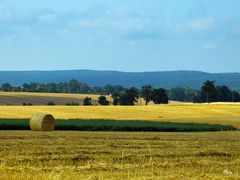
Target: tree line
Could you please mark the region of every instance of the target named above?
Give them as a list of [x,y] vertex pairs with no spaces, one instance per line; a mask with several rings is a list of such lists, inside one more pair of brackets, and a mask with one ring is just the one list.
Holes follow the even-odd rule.
[[235,90],[230,89],[228,86],[224,85],[216,85],[216,83],[217,82],[208,80],[203,83],[202,87],[198,90],[193,90],[190,88],[183,88],[179,87],[170,89],[169,92],[169,98],[173,100],[187,102],[202,103],[221,102],[240,102],[240,93]]
[[[205,81],[200,89],[196,90],[189,88],[176,87],[171,89],[167,90],[163,88],[155,88],[149,85],[144,86],[140,89],[133,87],[129,88],[125,88],[121,86],[117,86],[107,85],[103,87],[90,87],[88,84],[79,82],[76,80],[72,80],[68,82],[54,83],[34,83],[24,84],[21,86],[14,86],[9,83],[3,83],[0,87],[0,91],[11,92],[38,92],[61,93],[68,93],[91,94],[101,94],[98,101],[99,105],[109,105],[110,103],[104,95],[111,95],[113,105],[133,105],[138,102],[139,98],[143,98],[146,106],[150,102],[157,104],[167,104],[169,101],[169,99],[177,101],[188,102],[200,103],[221,102],[240,102],[240,96],[238,92],[230,89],[230,88],[224,85],[215,85],[215,81]],[[86,105],[92,105],[90,97],[85,97],[83,104]]]
[[70,80],[69,82],[51,83],[37,83],[39,82],[26,83],[21,86],[14,86],[9,83],[3,83],[0,88],[0,90],[7,92],[39,92],[58,93],[69,93],[88,94],[110,94],[114,92],[120,92],[125,90],[122,86],[115,86],[107,85],[103,87],[91,87],[87,84],[85,83],[79,82],[76,80]]
[[215,83],[215,81],[209,81],[204,82],[203,85],[199,91],[198,90],[196,94],[193,98],[193,102],[198,103],[203,103],[220,102],[240,102],[240,96],[239,92],[232,90],[228,87],[224,85],[220,86],[216,86]]
[[[116,106],[118,105],[129,106],[133,106],[138,102],[140,97],[141,97],[141,93],[137,88],[134,87],[126,89],[120,93],[119,92],[115,92],[111,94],[112,100],[113,98],[112,105]],[[151,96],[148,102],[151,101],[152,101],[156,104],[168,104],[168,99],[167,92],[165,91],[166,90],[161,88],[159,89],[153,89],[154,94],[151,94]],[[104,106],[110,105],[110,103],[107,99],[105,95],[101,95],[98,99],[98,104]],[[91,106],[92,104],[92,100],[90,97],[86,97],[85,99],[84,97],[83,104],[85,106]]]

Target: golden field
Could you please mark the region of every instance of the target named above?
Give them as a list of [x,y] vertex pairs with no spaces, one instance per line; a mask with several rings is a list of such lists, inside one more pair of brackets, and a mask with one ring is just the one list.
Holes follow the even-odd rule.
[[[25,131],[0,131],[0,180],[11,179],[21,180],[44,179],[56,180],[67,179],[71,180],[84,179],[94,180],[99,179],[103,180],[108,179],[203,179],[239,179],[240,175],[240,131],[225,132],[183,133],[175,133],[171,132],[167,133],[129,132],[91,132],[69,131],[39,132]],[[172,102],[168,105],[130,106],[132,107],[116,106],[6,106],[0,106],[0,119],[30,118],[34,113],[39,112],[51,113],[58,119],[91,119],[138,120],[205,123],[231,125],[240,128],[240,104],[232,103],[197,104]],[[26,94],[30,97],[43,95],[43,98],[53,96],[66,96],[70,99],[69,95],[63,94]],[[76,95],[79,99],[81,95]],[[10,95],[17,96],[20,94]]]
[[[14,106],[18,105],[22,106],[23,102],[28,103],[39,106],[40,105],[47,105],[48,102],[51,101],[55,102],[56,105],[64,105],[67,103],[76,102],[80,104],[81,106],[83,103],[83,99],[87,97],[93,98],[92,99],[93,106],[94,105],[98,105],[97,101],[100,95],[94,94],[81,94],[61,93],[46,93],[26,92],[1,92],[0,90],[0,105],[14,105]],[[140,105],[145,105],[145,102],[141,97],[136,104],[137,105],[142,106]],[[111,106],[112,100],[111,96],[107,95],[105,95]],[[175,102],[171,101],[171,104],[183,104],[180,102]],[[150,101],[150,105],[153,105],[152,101],[151,103]]]
[[[80,104],[80,106],[83,102],[83,98],[88,97],[92,98],[92,102],[95,106],[97,104],[98,98],[101,95],[89,94],[77,94],[57,93],[41,93],[21,92],[0,92],[0,105],[21,105],[25,102],[26,103],[30,103],[34,105],[47,105],[48,101],[52,101],[57,105],[64,105],[67,103],[75,102]],[[111,96],[106,96],[108,100],[112,100]]]
[[240,175],[239,165],[240,167],[240,132],[195,133],[144,133],[80,132],[62,131],[49,132],[13,131],[0,131],[0,179],[14,179],[18,180],[47,179],[56,180],[67,179],[71,180],[84,179],[94,180],[99,179],[103,180],[108,179],[203,179],[239,179]]
[[130,106],[132,107],[120,106],[77,106],[73,107],[63,106],[0,106],[0,118],[4,119],[11,118],[30,118],[34,113],[39,112],[44,112],[53,114],[57,119],[104,119],[127,120],[144,120],[159,121],[182,122],[207,123],[216,124],[233,125],[236,127],[240,127],[240,104],[176,104],[169,104],[171,105]]

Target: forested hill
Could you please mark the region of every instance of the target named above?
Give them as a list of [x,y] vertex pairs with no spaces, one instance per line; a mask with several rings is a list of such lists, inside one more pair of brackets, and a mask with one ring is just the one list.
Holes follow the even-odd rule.
[[107,71],[81,70],[64,70],[60,71],[0,71],[0,84],[3,83],[8,82],[14,85],[21,85],[25,83],[36,82],[41,82],[45,83],[52,82],[56,82],[56,83],[68,81],[72,79],[76,79],[80,82],[84,82],[92,86],[103,86],[108,84],[115,85],[121,85],[125,87],[133,86],[138,87],[149,84],[156,87],[170,88],[179,86],[184,87],[199,88],[205,80],[215,80],[219,86],[223,84],[236,89],[240,89],[240,73],[208,73],[196,71],[176,71],[154,72],[141,72],[137,73],[129,72]]

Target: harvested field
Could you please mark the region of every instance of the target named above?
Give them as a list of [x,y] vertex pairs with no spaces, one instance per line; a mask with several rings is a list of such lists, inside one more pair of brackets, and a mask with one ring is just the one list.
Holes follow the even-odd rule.
[[1,179],[103,179],[186,179],[190,178],[199,179],[238,179],[240,175],[239,167],[240,163],[240,132],[195,133],[125,133],[81,132],[46,132],[48,133],[25,131],[0,131],[0,167]]
[[20,118],[24,119],[26,118],[30,119],[36,112],[50,113],[57,119],[97,119],[120,120],[145,120],[165,122],[177,122],[206,123],[215,124],[232,125],[239,128],[240,126],[240,104],[203,104],[199,105],[191,104],[180,104],[180,105],[138,106],[127,107],[125,106],[92,106],[88,107],[84,106],[75,107],[59,106],[34,106],[30,107],[22,106],[0,106],[0,119],[13,119]]
[[[55,103],[57,105],[64,105],[68,103],[75,102],[80,104],[78,105],[82,105],[83,104],[83,100],[85,97],[89,97],[93,99],[92,100],[93,104],[97,104],[98,99],[99,95],[85,94],[75,94],[55,93],[38,93],[18,92],[0,92],[0,105],[21,105],[24,103],[30,103],[33,105],[47,105],[48,102],[51,101]],[[112,99],[108,96],[106,97],[110,100]]]

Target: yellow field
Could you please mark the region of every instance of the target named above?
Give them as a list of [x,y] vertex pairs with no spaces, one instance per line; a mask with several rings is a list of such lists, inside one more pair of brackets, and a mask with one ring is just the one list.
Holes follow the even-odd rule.
[[98,179],[102,180],[109,179],[202,179],[239,179],[240,175],[239,165],[240,167],[240,132],[194,133],[133,133],[73,132],[69,131],[59,132],[49,132],[13,131],[2,131],[0,134],[0,179],[9,179],[24,180],[41,179],[60,180],[65,179],[70,180],[85,179],[94,180]]
[[[199,133],[153,133],[141,132],[143,133],[95,132],[61,131],[47,132],[17,131],[0,131],[0,179],[23,179],[50,179],[54,180],[67,179],[88,179],[92,180],[99,179],[239,179],[240,175],[239,167],[240,165],[240,131],[229,132]],[[120,106],[76,106],[72,107],[66,106],[0,106],[0,119],[30,118],[35,112],[44,112],[53,114],[58,119],[104,119],[127,120],[140,120],[205,123],[231,125],[240,128],[240,104],[228,103],[204,104],[197,104],[172,102],[168,105],[130,106],[132,107]],[[53,96],[67,96],[68,99],[70,94],[37,94],[37,96],[43,95],[43,98]],[[27,93],[28,97],[36,96],[36,93],[31,94]],[[75,95],[70,96],[79,98],[84,95]],[[17,93],[11,95],[11,97],[20,95]]]
[[[80,94],[60,93],[41,93],[21,92],[0,92],[0,105],[22,105],[24,101],[26,103],[30,103],[34,105],[46,105],[49,101],[53,101],[57,105],[64,105],[67,103],[76,102],[82,105],[83,101],[84,98],[88,97],[92,98],[92,101],[93,105],[98,105],[97,101],[100,95],[94,94]],[[141,98],[139,98],[137,103],[135,104],[138,105],[145,105],[145,101]],[[107,100],[110,101],[110,105],[112,105],[112,100],[111,96],[107,95],[106,96]],[[171,104],[182,104],[184,103],[178,102],[170,101]],[[153,101],[148,104],[153,105]]]
[[126,107],[120,106],[110,106],[106,107],[102,106],[92,106],[88,107],[84,106],[73,107],[59,106],[34,106],[30,107],[26,106],[0,106],[0,118],[30,118],[34,113],[39,112],[44,112],[53,114],[57,119],[74,119],[78,118],[83,119],[105,119],[128,120],[149,120],[160,121],[183,122],[208,123],[213,123],[233,125],[240,128],[240,104],[204,104],[200,105],[186,104],[173,105],[169,105],[141,106]]

